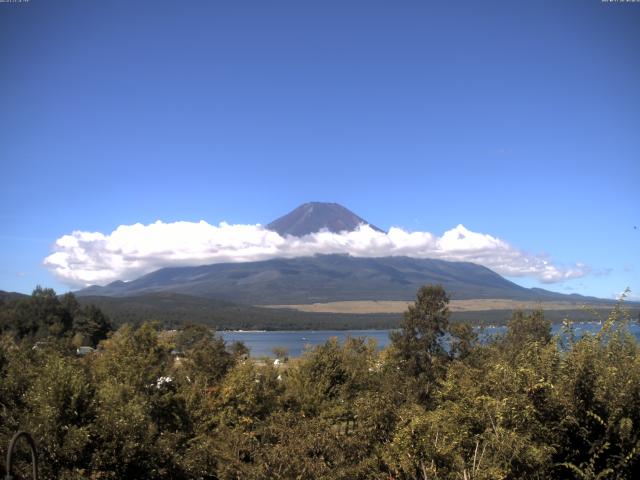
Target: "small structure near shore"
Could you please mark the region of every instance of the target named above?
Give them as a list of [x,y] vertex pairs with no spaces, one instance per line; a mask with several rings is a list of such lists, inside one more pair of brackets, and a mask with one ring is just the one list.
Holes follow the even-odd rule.
[[76,353],[79,356],[84,356],[90,353],[96,352],[94,348],[90,346],[81,346],[77,348]]

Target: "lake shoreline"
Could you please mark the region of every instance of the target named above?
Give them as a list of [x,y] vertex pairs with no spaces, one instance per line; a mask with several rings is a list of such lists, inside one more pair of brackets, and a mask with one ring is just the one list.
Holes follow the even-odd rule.
[[[336,336],[341,343],[348,337],[362,337],[375,340],[379,349],[385,348],[390,342],[389,337],[390,332],[398,329],[353,329],[345,330],[333,329],[331,330],[268,330],[252,331],[248,330],[234,331],[219,331],[218,333],[228,344],[237,341],[241,341],[249,348],[251,357],[257,358],[274,356],[272,351],[274,347],[283,347],[287,349],[290,357],[297,357],[301,355],[309,348],[325,343],[329,339]],[[596,333],[600,328],[602,324],[596,320],[586,322],[572,322],[571,325],[578,336],[588,333]],[[506,330],[506,325],[487,324],[473,328],[484,337],[503,334]],[[630,332],[640,341],[640,324],[634,322],[629,325]],[[554,323],[552,327],[552,335],[561,334],[562,323]]]

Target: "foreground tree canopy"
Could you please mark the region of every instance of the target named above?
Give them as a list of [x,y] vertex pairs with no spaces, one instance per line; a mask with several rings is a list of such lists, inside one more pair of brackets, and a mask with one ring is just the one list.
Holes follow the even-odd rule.
[[42,342],[47,341],[70,339],[75,346],[95,346],[100,340],[105,339],[112,326],[110,319],[99,309],[92,305],[81,306],[71,292],[59,297],[52,289],[47,289],[37,286],[31,296],[3,302],[0,298],[0,334],[4,332],[19,340],[25,338]]
[[[621,306],[615,309],[596,334],[577,339],[568,325],[562,337],[553,337],[542,312],[515,312],[505,335],[480,344],[470,326],[448,323],[448,296],[440,286],[422,287],[387,349],[380,351],[373,342],[355,337],[341,344],[334,339],[282,364],[248,359],[243,345],[227,345],[207,328],[188,324],[176,332],[162,331],[157,325],[123,326],[105,338],[109,323],[98,309],[78,307],[72,296],[56,297],[52,291],[40,289],[29,299],[0,308],[0,444],[4,449],[11,435],[20,428],[32,433],[38,445],[43,478],[72,479],[513,479],[517,478],[622,479],[640,478],[640,349],[637,341],[627,330],[629,320]],[[76,357],[74,344],[100,341],[97,352]],[[28,478],[27,462],[21,461],[17,469]],[[284,361],[287,352],[276,353]]]

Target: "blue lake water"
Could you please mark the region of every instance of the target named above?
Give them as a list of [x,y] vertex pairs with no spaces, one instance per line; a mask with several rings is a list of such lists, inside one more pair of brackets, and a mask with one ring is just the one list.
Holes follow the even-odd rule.
[[[335,337],[342,343],[348,337],[364,337],[376,340],[378,347],[383,348],[389,344],[389,330],[323,330],[313,331],[302,330],[298,331],[227,331],[219,333],[226,342],[241,341],[250,349],[251,355],[255,357],[268,356],[273,356],[272,349],[276,347],[286,347],[291,357],[301,356],[305,349],[324,343],[330,338]],[[580,336],[586,333],[596,333],[601,327],[599,323],[590,322],[588,323],[574,323],[573,327],[576,335]],[[506,332],[506,327],[500,327],[488,326],[479,331],[480,338],[484,338]],[[640,325],[634,323],[630,326],[630,330],[640,342]],[[552,332],[556,335],[560,330],[562,325],[553,325]]]

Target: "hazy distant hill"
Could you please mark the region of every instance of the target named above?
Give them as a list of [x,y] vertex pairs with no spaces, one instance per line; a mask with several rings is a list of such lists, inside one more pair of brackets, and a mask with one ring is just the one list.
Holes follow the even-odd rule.
[[[131,296],[153,293],[175,293],[254,305],[269,304],[294,304],[348,300],[411,300],[420,286],[430,283],[441,283],[454,299],[496,298],[533,301],[540,300],[586,301],[586,297],[559,294],[540,289],[527,289],[505,279],[489,269],[472,263],[403,257],[359,258],[343,255],[317,255],[319,256],[243,263],[230,263],[191,267],[164,268],[129,282],[116,282],[103,287],[93,286],[76,293],[80,296],[92,295],[107,296]],[[599,301],[592,298],[588,301]]]
[[26,295],[20,293],[14,292],[9,292],[1,290],[0,291],[0,303],[7,302],[14,300],[27,297],[26,296]]
[[301,236],[320,231],[324,229],[336,233],[344,231],[352,231],[362,224],[368,225],[375,230],[382,232],[381,229],[369,223],[346,208],[336,203],[310,202],[302,205],[285,215],[275,220],[267,225],[268,229],[278,232],[282,236],[286,235]]

